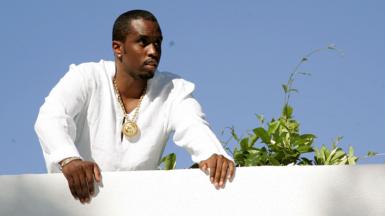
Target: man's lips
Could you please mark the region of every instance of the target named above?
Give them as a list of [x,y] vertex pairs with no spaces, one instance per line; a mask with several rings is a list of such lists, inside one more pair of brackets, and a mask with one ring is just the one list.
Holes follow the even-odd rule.
[[152,67],[157,67],[158,63],[156,60],[152,59],[149,59],[145,61],[144,64],[145,65],[154,66]]

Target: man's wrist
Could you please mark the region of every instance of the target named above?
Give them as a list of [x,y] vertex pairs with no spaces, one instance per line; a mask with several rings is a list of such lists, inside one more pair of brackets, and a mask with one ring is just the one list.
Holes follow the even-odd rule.
[[81,158],[76,156],[72,157],[70,157],[66,158],[59,162],[60,171],[61,170],[62,170],[64,166],[65,166],[71,162],[75,160],[81,160]]

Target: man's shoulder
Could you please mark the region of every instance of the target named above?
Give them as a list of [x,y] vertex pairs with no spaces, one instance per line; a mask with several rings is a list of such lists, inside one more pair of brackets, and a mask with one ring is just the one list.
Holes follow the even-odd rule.
[[153,78],[151,82],[151,86],[156,92],[170,94],[177,94],[181,92],[185,92],[192,93],[195,87],[194,83],[191,82],[174,73],[168,72],[163,71],[163,72],[158,71],[154,78]]
[[77,80],[81,79],[85,86],[88,86],[94,88],[104,83],[108,82],[113,75],[115,70],[115,63],[111,61],[100,60],[99,62],[86,62],[78,64],[71,64],[68,71],[65,76],[69,79],[76,80]]
[[166,83],[174,81],[172,80],[183,79],[178,75],[170,72],[164,71],[157,71],[156,74],[153,79],[155,83],[156,82],[159,82]]
[[109,73],[114,69],[115,65],[116,64],[112,61],[101,60],[98,62],[85,62],[78,64],[72,64],[69,66],[70,70],[78,70],[83,72],[84,73],[98,73],[102,72]]
[[187,80],[176,74],[170,72],[164,71],[158,71],[153,79],[153,82],[165,84],[174,84],[174,85],[191,83],[192,85],[192,82]]

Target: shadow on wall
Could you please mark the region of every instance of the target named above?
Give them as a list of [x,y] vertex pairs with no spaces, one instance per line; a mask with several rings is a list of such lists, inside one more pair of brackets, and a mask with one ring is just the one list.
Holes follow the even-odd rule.
[[[385,178],[385,172],[380,176],[378,176],[378,172],[366,172],[366,175],[362,175],[360,171],[364,167],[352,166],[349,173],[344,173],[344,175],[333,175],[334,178],[327,187],[325,193],[327,193],[327,197],[324,204],[328,211],[323,213],[322,215],[385,215],[385,211],[384,208],[378,209],[380,208],[374,209],[373,206],[381,206],[383,203],[374,204],[373,201],[385,200],[385,188],[381,187]],[[364,166],[366,170],[374,167]],[[371,197],[371,199],[362,199],[362,197]],[[371,182],[372,187],[368,187],[368,182]],[[375,187],[379,185],[379,189]],[[350,193],[346,193],[346,191],[350,191]],[[349,182],[348,185],[344,183]],[[334,177],[338,176],[338,178]]]
[[[62,205],[69,202],[68,201],[62,203],[59,200],[68,199],[68,196],[72,196],[69,190],[63,190],[62,186],[67,184],[63,175],[53,175],[48,178],[44,178],[46,175],[36,175],[32,178],[27,175],[18,176],[15,183],[15,176],[7,178],[6,176],[2,176],[0,183],[1,192],[0,197],[0,203],[2,207],[0,210],[0,215],[8,216],[17,215],[65,216],[72,215],[76,210],[74,212],[74,206],[78,206],[80,208],[85,208],[78,200],[72,199],[79,204],[68,206]],[[54,187],[51,187],[55,184],[49,184],[47,181],[63,182]],[[28,184],[24,183],[28,180]],[[59,202],[61,205],[57,205]]]

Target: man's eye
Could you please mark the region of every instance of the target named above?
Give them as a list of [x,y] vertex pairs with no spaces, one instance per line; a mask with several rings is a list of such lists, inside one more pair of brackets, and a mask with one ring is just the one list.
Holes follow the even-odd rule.
[[148,43],[148,41],[144,38],[140,38],[138,41],[139,43],[143,45],[147,45]]

